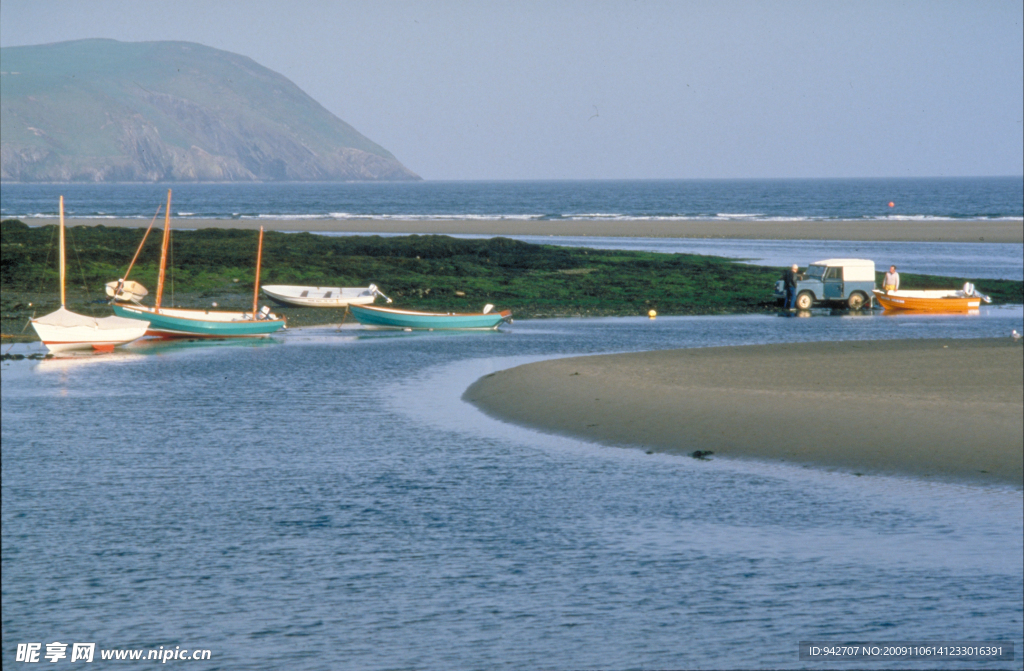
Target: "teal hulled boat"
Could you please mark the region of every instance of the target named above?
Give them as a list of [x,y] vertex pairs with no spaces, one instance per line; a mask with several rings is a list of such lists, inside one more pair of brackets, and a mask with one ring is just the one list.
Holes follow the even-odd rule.
[[364,305],[350,305],[349,309],[358,322],[366,326],[382,328],[421,329],[443,330],[448,329],[466,329],[487,330],[496,329],[502,322],[511,320],[511,311],[491,312],[488,305],[482,313],[432,313]]
[[120,317],[145,320],[150,323],[145,335],[167,338],[184,337],[204,337],[215,338],[238,337],[261,337],[280,330],[285,324],[284,320],[268,313],[266,319],[261,319],[259,313],[254,321],[251,313],[222,311],[211,311],[192,309],[159,309],[133,304],[115,303],[113,307],[115,314]]
[[[154,307],[145,307],[138,300],[148,292],[138,284],[126,280],[148,235],[148,230],[123,279],[107,285],[107,293],[114,298],[113,309],[117,316],[150,322],[145,335],[166,338],[178,338],[182,337],[203,338],[262,337],[286,327],[286,321],[271,313],[267,306],[257,312],[263,233],[264,228],[260,228],[256,265],[253,307],[251,312],[190,309],[173,308],[169,309],[161,307],[170,231],[171,190],[168,193],[157,289]],[[133,302],[118,302],[126,299]]]

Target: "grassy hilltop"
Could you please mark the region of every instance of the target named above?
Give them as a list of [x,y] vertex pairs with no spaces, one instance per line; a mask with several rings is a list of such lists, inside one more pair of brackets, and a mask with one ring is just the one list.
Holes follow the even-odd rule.
[[17,181],[143,181],[398,180],[419,179],[392,155],[320,105],[288,79],[243,56],[187,42],[120,42],[104,38],[41,45],[3,48],[0,87],[2,157],[0,178]]
[[[330,237],[305,233],[267,232],[264,241],[261,283],[333,286],[364,286],[374,282],[400,306],[413,309],[475,311],[490,302],[520,318],[590,315],[643,315],[653,308],[660,314],[703,314],[775,310],[772,290],[783,269],[747,265],[711,256],[583,249],[530,244],[505,238],[459,239],[441,235],[392,237],[368,236]],[[168,273],[166,297],[174,293],[173,304],[189,307],[250,305],[258,234],[245,230],[208,229],[193,231],[172,231],[172,268]],[[40,315],[57,303],[56,226],[32,228],[17,220],[2,221],[2,311],[5,334],[21,329],[33,309]],[[68,304],[105,313],[103,285],[122,276],[142,238],[143,230],[99,226],[68,228]],[[130,277],[155,292],[161,230],[154,229]],[[999,302],[1024,303],[1024,285],[1017,281],[981,281],[978,287]],[[341,319],[338,311],[280,308],[294,324]],[[965,279],[902,275],[906,287],[945,287],[961,285]]]

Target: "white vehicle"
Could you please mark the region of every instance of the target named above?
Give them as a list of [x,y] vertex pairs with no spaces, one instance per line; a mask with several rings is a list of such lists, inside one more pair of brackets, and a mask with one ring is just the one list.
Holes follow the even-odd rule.
[[[875,265],[873,261],[862,259],[827,259],[811,263],[798,282],[796,289],[796,309],[805,310],[819,304],[843,304],[851,310],[859,310],[866,305],[870,307],[875,287]],[[785,280],[778,280],[775,289],[775,298],[785,301]]]

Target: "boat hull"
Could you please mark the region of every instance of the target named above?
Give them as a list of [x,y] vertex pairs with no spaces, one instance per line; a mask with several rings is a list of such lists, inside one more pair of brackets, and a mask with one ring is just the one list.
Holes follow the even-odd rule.
[[351,305],[349,309],[358,322],[368,327],[426,330],[492,330],[511,317],[510,310],[499,313],[431,313],[380,307]]
[[90,349],[105,350],[133,341],[144,336],[148,326],[148,322],[131,319],[126,319],[116,316],[96,317],[75,313],[62,306],[55,312],[31,320],[32,327],[50,352],[57,352],[71,350],[86,350]]
[[359,305],[372,304],[375,299],[375,293],[368,287],[320,287],[277,285],[262,286],[263,292],[270,298],[279,304],[284,305],[303,307],[341,308],[351,305]]
[[140,321],[139,326],[114,329],[102,329],[85,326],[74,326],[68,327],[42,324],[32,321],[33,327],[45,347],[51,352],[57,352],[73,350],[87,350],[91,349],[102,350],[108,349],[137,340],[145,335],[149,325]]
[[113,308],[116,315],[123,317],[149,321],[149,326],[145,335],[164,338],[223,338],[264,337],[279,330],[285,326],[285,321],[281,319],[253,320],[247,313],[237,312],[173,309],[163,309],[159,312],[147,307],[132,305],[114,304]]
[[908,291],[886,292],[874,290],[875,300],[887,310],[895,310],[942,313],[966,313],[979,310],[982,299],[977,297],[971,297],[957,296],[955,291]]

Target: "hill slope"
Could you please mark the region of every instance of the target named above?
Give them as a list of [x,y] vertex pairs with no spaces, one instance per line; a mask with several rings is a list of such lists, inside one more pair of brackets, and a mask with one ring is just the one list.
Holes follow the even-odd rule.
[[390,153],[323,108],[288,79],[242,56],[187,42],[128,43],[96,39],[35,46],[0,49],[0,179],[16,181],[258,181],[419,180]]

